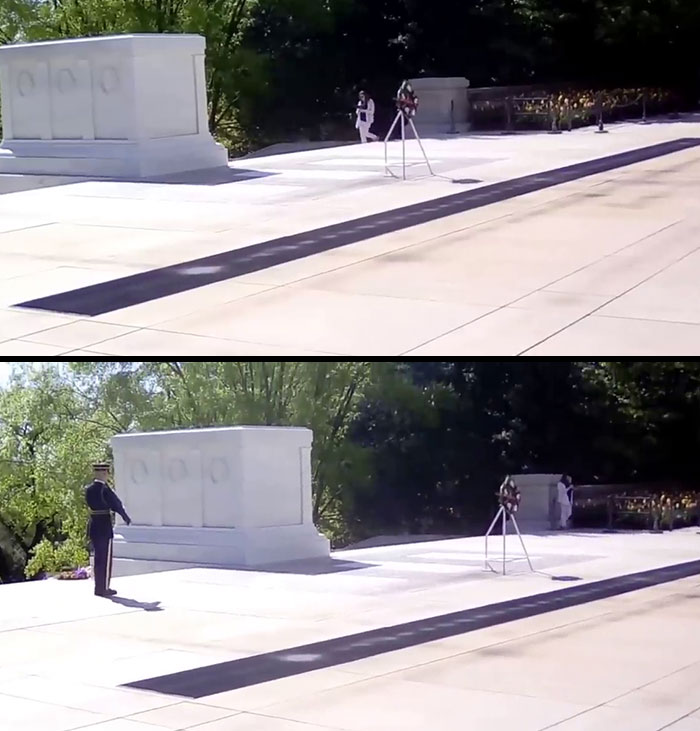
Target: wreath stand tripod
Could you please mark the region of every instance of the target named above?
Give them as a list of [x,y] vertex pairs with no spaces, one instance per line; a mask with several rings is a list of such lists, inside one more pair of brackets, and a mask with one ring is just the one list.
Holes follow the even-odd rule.
[[519,500],[519,493],[508,477],[506,479],[499,490],[500,507],[498,511],[485,535],[485,570],[493,570],[489,564],[488,557],[488,540],[490,536],[500,519],[502,523],[502,574],[506,575],[506,552],[507,522],[509,517],[512,520],[530,569],[534,573],[534,569],[518,526],[515,514]]
[[424,148],[420,137],[415,127],[413,120],[405,110],[400,108],[394,120],[384,141],[385,163],[385,172],[394,177],[398,177],[390,170],[388,159],[388,144],[397,125],[400,123],[401,127],[402,155],[402,179],[406,181],[406,124],[408,123],[419,146],[426,164],[431,175],[436,176]]

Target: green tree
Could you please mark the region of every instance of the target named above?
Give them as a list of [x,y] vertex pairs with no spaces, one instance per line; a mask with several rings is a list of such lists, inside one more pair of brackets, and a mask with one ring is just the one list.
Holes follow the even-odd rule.
[[696,454],[700,443],[700,364],[694,361],[625,361],[598,363],[590,375],[607,394],[624,420],[628,434],[634,440],[635,448],[634,459],[636,472],[644,479],[665,479],[697,482]]
[[82,497],[82,486],[87,482],[91,461],[104,455],[106,431],[82,414],[73,393],[53,367],[38,371],[25,367],[16,373],[9,387],[0,393],[0,522],[5,538],[5,569],[12,577],[25,570],[29,575],[61,569],[64,562],[79,564],[87,561],[85,535],[87,514]]

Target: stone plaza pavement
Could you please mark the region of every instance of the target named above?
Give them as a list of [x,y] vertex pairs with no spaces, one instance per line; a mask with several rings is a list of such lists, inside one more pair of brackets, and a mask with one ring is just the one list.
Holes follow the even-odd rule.
[[[598,731],[700,731],[700,571],[698,530],[694,528],[664,534],[583,532],[535,534],[524,537],[537,573],[529,573],[516,538],[508,537],[506,577],[483,569],[483,538],[463,538],[336,552],[329,561],[297,564],[284,570],[248,571],[196,568],[114,579],[120,597],[112,601],[93,597],[91,582],[46,581],[0,587],[0,728],[9,731],[156,731],[190,729],[201,731],[482,731]],[[490,548],[497,558],[500,538]]]
[[[694,146],[610,165],[593,175],[584,171],[590,161],[679,140],[700,141],[700,116],[643,124],[627,123],[610,126],[608,135],[589,128],[559,135],[473,135],[424,141],[438,176],[429,178],[415,142],[408,142],[409,181],[403,182],[383,173],[383,144],[357,145],[235,160],[228,172],[141,183],[0,176],[0,354],[9,356],[102,355],[414,355],[700,355],[700,207],[700,147]],[[473,191],[470,205],[452,214],[444,197]],[[45,309],[15,307],[39,299],[73,292],[60,307],[54,297]],[[530,191],[520,195],[508,182],[530,175],[538,175]],[[560,181],[548,173],[574,164],[583,168]],[[392,169],[398,173],[399,142],[391,144]],[[411,212],[390,213],[407,205],[417,207]],[[345,224],[372,215],[372,221]],[[289,237],[272,247],[265,242]]]

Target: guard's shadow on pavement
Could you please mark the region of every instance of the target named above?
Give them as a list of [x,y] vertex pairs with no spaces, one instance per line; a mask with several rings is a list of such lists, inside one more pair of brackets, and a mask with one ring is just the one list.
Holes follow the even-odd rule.
[[130,608],[141,609],[144,611],[153,612],[164,611],[160,605],[160,601],[150,602],[142,602],[132,599],[118,596],[110,597],[111,602]]

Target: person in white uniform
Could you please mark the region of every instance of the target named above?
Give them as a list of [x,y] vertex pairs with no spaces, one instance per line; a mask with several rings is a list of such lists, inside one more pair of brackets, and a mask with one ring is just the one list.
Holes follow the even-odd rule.
[[571,493],[573,490],[572,480],[570,476],[566,475],[562,475],[557,485],[557,496],[560,509],[560,529],[566,529],[572,514],[572,508]]
[[369,140],[376,141],[380,138],[369,130],[374,122],[375,108],[375,104],[372,98],[364,91],[360,91],[359,98],[356,109],[356,128],[359,132],[361,142],[365,143]]

